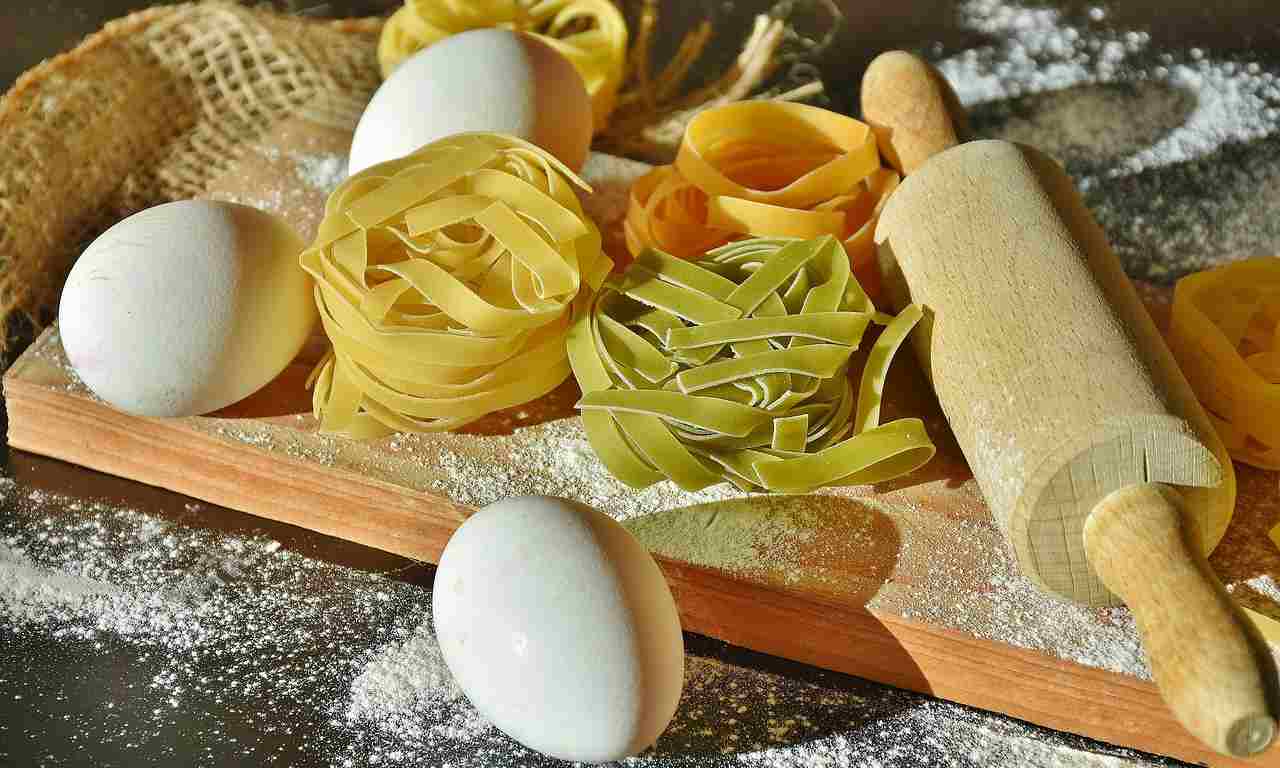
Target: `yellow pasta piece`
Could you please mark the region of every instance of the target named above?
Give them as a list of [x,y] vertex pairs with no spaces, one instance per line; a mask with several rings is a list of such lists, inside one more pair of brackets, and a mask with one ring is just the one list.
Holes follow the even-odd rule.
[[633,257],[651,248],[691,259],[714,247],[745,236],[810,239],[829,234],[841,240],[857,277],[873,295],[879,291],[879,276],[874,261],[873,230],[882,207],[899,182],[897,172],[882,166],[874,136],[867,125],[837,113],[807,105],[770,101],[744,101],[709,109],[691,120],[673,165],[658,167],[634,183],[623,231]]
[[1280,622],[1266,615],[1246,607],[1241,606],[1244,612],[1253,623],[1265,640],[1269,642],[1272,646],[1280,647]]
[[1233,459],[1266,469],[1280,469],[1280,325],[1280,257],[1264,257],[1245,260],[1185,277],[1176,284],[1169,336],[1169,345]]
[[[557,387],[571,372],[564,342],[575,319],[586,315],[591,294],[601,285],[613,263],[601,252],[599,232],[583,212],[573,187],[586,185],[550,155],[520,139],[494,134],[464,134],[438,141],[404,158],[369,169],[347,180],[330,196],[317,239],[300,257],[301,266],[316,279],[315,298],[332,348],[312,373],[313,408],[323,430],[367,439],[399,431],[439,431],[458,428],[496,410],[529,402]],[[637,348],[624,362],[651,376],[665,377],[660,353]]]
[[808,208],[843,193],[881,167],[874,137],[868,125],[831,111],[798,103],[754,100],[731,103],[699,114],[689,123],[675,162],[676,170],[710,196],[724,196],[793,208]]
[[408,0],[385,22],[378,42],[377,55],[382,75],[385,79],[408,56],[449,36],[472,29],[498,27],[525,31],[542,40],[566,57],[582,77],[592,103],[596,131],[603,130],[614,107],[625,70],[628,40],[627,26],[621,11],[609,0]]
[[879,313],[857,286],[841,243],[829,235],[809,240],[753,239],[734,242],[687,262],[654,250],[642,252],[624,275],[607,282],[594,299],[590,313],[578,316],[568,334],[568,356],[584,394],[579,403],[588,437],[602,461],[618,479],[637,488],[668,478],[689,491],[726,480],[747,491],[806,493],[823,486],[881,482],[914,470],[930,459],[935,450],[919,419],[901,419],[879,426],[879,403],[890,359],[921,315],[913,304],[889,322],[873,350],[856,397],[848,374],[849,360],[867,326]]

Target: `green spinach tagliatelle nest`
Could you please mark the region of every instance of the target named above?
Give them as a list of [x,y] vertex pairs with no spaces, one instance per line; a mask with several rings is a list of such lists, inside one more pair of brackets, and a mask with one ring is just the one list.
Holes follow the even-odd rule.
[[[812,240],[752,239],[731,243],[688,262],[653,249],[642,254],[624,273],[605,282],[589,311],[571,327],[568,342],[571,365],[584,393],[579,404],[590,443],[610,471],[629,486],[644,487],[667,477],[686,490],[695,490],[727,480],[745,491],[806,493],[824,486],[878,483],[912,471],[927,462],[936,452],[920,419],[910,417],[879,424],[881,396],[891,358],[922,314],[914,304],[893,317],[878,312],[851,273],[848,260],[837,239],[825,237]],[[856,396],[849,372],[850,358],[870,323],[885,324],[862,371]]]

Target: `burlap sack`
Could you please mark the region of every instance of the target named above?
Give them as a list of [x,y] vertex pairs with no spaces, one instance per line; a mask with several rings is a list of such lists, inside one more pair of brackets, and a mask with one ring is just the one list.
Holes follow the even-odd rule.
[[232,165],[242,151],[283,119],[299,116],[324,124],[351,127],[379,81],[375,51],[380,19],[325,22],[295,18],[216,2],[154,8],[114,21],[73,50],[26,72],[0,102],[0,314],[11,337],[15,323],[34,329],[51,320],[65,274],[88,239],[123,216],[152,204],[203,195],[209,181]]

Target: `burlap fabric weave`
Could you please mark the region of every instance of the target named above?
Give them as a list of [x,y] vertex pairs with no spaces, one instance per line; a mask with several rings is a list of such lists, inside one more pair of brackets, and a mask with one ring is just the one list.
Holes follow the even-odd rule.
[[296,116],[350,128],[379,82],[375,51],[380,19],[325,22],[300,19],[216,2],[155,8],[114,21],[73,50],[26,72],[0,102],[0,316],[10,328],[15,317],[29,319],[35,327],[51,319],[63,278],[88,238],[127,214],[164,201],[200,196],[209,182],[279,121]]

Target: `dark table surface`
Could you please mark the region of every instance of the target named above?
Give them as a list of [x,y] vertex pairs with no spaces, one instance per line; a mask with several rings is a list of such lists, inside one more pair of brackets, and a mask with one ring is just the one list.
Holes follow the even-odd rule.
[[[100,579],[118,572],[135,595],[215,572],[217,582],[202,593],[226,623],[212,641],[206,626],[190,647],[148,644],[154,633],[106,624],[73,609],[33,622],[0,611],[0,765],[524,765],[544,762],[494,731],[475,726],[458,701],[409,710],[405,721],[373,723],[350,719],[353,677],[379,650],[409,637],[425,615],[433,573],[430,567],[338,540],[203,504],[178,495],[15,451],[7,453],[0,491],[0,545],[24,552],[47,573],[92,566]],[[942,765],[1149,765],[1174,763],[910,693],[688,636],[690,684],[671,732],[641,762],[654,765]],[[1029,6],[1069,18],[1089,18],[1149,35],[1152,48],[1175,51],[1197,48],[1274,66],[1280,41],[1280,14],[1272,0],[1211,4],[1181,0],[1107,4],[1064,2]],[[940,56],[988,45],[1001,33],[960,23],[975,3],[900,1],[840,5],[846,17],[838,39],[820,61],[834,106],[855,111],[856,82],[867,60],[886,47],[907,47]],[[134,0],[33,0],[0,6],[0,88],[46,56],[64,50],[111,18],[146,5]],[[391,2],[300,2],[274,4],[277,8],[317,16],[365,15],[385,10]],[[258,547],[263,571],[255,576],[190,555],[191,548],[235,550]],[[284,578],[295,567],[304,574],[290,595],[313,606],[300,617],[273,601],[270,580]],[[1131,274],[1141,277],[1177,276],[1159,267],[1159,259],[1135,246],[1123,251]],[[306,622],[295,640],[262,648],[262,621]],[[975,113],[980,126],[998,126],[1026,104],[986,106]],[[1237,163],[1276,154],[1265,138]],[[1086,162],[1070,164],[1077,176],[1106,176]],[[1114,239],[1126,238],[1124,224],[1103,219]],[[172,549],[167,561],[156,557],[156,535]],[[1093,197],[1101,212],[1125,209]],[[716,4],[729,20],[749,17]],[[309,684],[281,683],[302,676]]]

